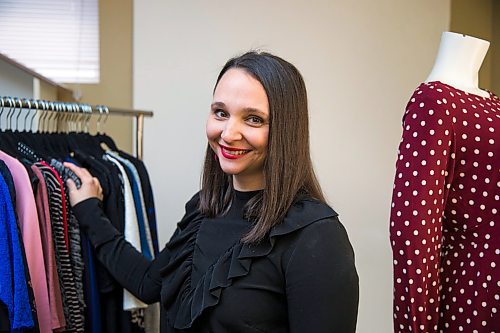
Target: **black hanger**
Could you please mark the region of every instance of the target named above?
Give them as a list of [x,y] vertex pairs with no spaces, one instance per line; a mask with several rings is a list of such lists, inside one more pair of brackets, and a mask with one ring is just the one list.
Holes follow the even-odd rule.
[[94,136],[97,142],[100,144],[104,143],[110,149],[114,151],[118,151],[118,149],[115,143],[111,137],[104,133],[100,133],[102,134],[97,134]]

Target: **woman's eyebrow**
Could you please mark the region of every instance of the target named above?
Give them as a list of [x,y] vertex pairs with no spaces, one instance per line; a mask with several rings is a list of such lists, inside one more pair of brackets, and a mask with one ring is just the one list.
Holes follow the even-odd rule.
[[225,104],[222,102],[213,102],[211,105],[212,108],[217,107],[217,108],[221,108],[225,107]]
[[244,112],[248,114],[251,113],[258,114],[264,117],[267,117],[267,113],[264,112],[259,109],[250,107],[246,107],[248,108],[244,108],[243,111]]
[[[247,114],[251,113],[255,113],[263,116],[267,116],[267,113],[264,112],[257,108],[251,107],[246,107],[242,109],[243,112]],[[226,107],[225,103],[218,101],[211,103],[211,108],[224,108]]]

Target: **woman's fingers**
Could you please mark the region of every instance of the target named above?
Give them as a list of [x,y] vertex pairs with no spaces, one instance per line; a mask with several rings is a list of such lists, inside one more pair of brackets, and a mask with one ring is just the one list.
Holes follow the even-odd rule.
[[83,179],[93,178],[92,177],[92,176],[88,170],[84,168],[79,167],[72,163],[66,162],[64,162],[63,165],[72,171],[83,181]]
[[66,183],[68,187],[70,202],[72,206],[74,206],[79,203],[89,198],[97,198],[101,200],[103,199],[103,193],[102,188],[99,181],[96,177],[93,177],[87,169],[78,167],[71,163],[64,163],[64,166],[73,171],[81,180],[81,184],[80,188],[77,188],[76,185],[72,179],[68,179]]
[[77,187],[74,181],[70,178],[66,181],[66,182],[68,189],[68,190],[71,194],[72,191],[76,191],[77,189]]

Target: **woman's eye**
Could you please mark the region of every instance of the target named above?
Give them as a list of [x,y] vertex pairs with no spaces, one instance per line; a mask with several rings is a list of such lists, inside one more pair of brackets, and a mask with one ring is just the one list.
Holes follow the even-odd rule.
[[224,111],[220,109],[217,109],[213,111],[214,115],[219,118],[223,118],[227,117],[227,113]]
[[247,118],[248,121],[253,124],[262,124],[264,122],[262,118],[255,116],[249,116],[251,117]]

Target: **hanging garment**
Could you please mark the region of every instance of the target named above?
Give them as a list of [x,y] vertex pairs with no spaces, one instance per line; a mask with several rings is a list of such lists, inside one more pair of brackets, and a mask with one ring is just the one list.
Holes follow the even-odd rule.
[[35,196],[35,198],[40,226],[41,237],[44,256],[49,298],[49,302],[51,315],[51,322],[53,330],[63,329],[66,325],[63,309],[62,298],[60,289],[59,278],[57,271],[57,266],[54,249],[49,208],[49,202],[45,180],[40,170],[34,165],[31,166],[32,170],[39,181]]
[[[72,219],[72,211],[68,205],[64,187],[66,177],[64,168],[60,169],[61,164],[55,166],[53,156],[61,160],[73,152],[75,158],[87,153],[86,159],[92,163],[94,170],[99,169],[98,176],[106,196],[104,206],[116,226],[124,230],[124,215],[125,207],[122,190],[121,173],[113,162],[102,160],[103,152],[97,140],[87,134],[42,134],[38,133],[0,132],[0,147],[7,145],[16,158],[27,164],[37,162],[33,165],[44,177],[55,178],[42,182],[29,164],[28,169],[33,192],[37,198],[34,202],[42,207],[42,200],[39,188],[41,183],[45,183],[48,206],[49,222],[44,210],[37,211],[40,228],[44,222],[49,223],[53,239],[53,248],[57,277],[59,283],[62,312],[59,317],[65,320],[66,330],[99,332],[101,328],[104,332],[136,333],[143,332],[145,324],[143,311],[123,311],[123,290],[100,264],[92,271],[92,259],[90,255],[93,250],[83,252],[77,244],[89,242],[80,236],[76,220]],[[152,227],[147,215],[154,215],[154,207],[146,206],[142,199],[133,201],[135,208],[142,209],[141,217],[143,222],[136,226],[142,233],[144,246],[152,257],[156,253],[152,233],[157,243],[156,230],[146,230]],[[131,167],[124,168],[129,179],[132,197],[142,197],[140,190],[145,186],[133,172]],[[50,324],[55,327],[57,321],[54,317],[52,299],[56,298],[53,294],[53,286],[47,285],[49,293],[48,308],[51,314]],[[43,241],[41,254],[47,262],[48,244]],[[51,166],[42,161],[48,161],[58,170],[51,170]],[[48,261],[45,267],[46,275],[50,270]],[[49,168],[44,171],[37,169],[42,166]],[[78,252],[82,252],[82,258],[78,258]],[[57,183],[60,189],[54,189]],[[89,268],[82,272],[84,266]],[[43,235],[47,230],[41,230]]]
[[[117,166],[121,173],[124,186],[125,212],[125,232],[124,230],[125,239],[140,252],[142,252],[137,216],[131,187],[125,170],[117,160],[108,155],[106,158]],[[146,304],[142,302],[134,296],[127,290],[124,291],[123,310],[130,310],[146,308]]]
[[500,274],[496,266],[500,246],[498,209],[500,178],[500,99],[491,92],[489,98],[469,94],[441,82],[422,83],[415,91],[408,104],[403,119],[403,134],[399,149],[392,203],[390,232],[394,261],[394,328],[396,332],[500,332],[500,320],[497,311],[500,294]]
[[16,203],[16,195],[14,182],[11,174],[8,167],[3,160],[0,159],[0,173],[3,177],[6,184],[8,188],[8,192],[10,196],[11,204],[12,202],[12,207],[15,207]]
[[17,224],[14,211],[10,197],[9,189],[2,175],[0,173],[0,268],[1,272],[0,277],[0,300],[7,310],[11,332],[21,332],[25,329],[33,328],[34,324],[29,300],[21,248],[18,235]]
[[78,223],[71,209],[70,210],[69,199],[67,189],[65,186],[67,180],[72,179],[76,186],[80,187],[81,183],[78,177],[70,170],[64,167],[62,163],[54,159],[51,158],[50,165],[57,173],[60,178],[60,183],[62,193],[63,215],[67,218],[70,254],[70,257],[74,280],[78,296],[78,300],[80,309],[84,309],[86,306],[84,300],[84,292],[83,277],[84,265],[82,256],[80,230],[79,229]]
[[62,181],[55,170],[46,163],[42,161],[34,164],[42,173],[45,179],[49,199],[50,215],[52,226],[52,230],[53,240],[56,251],[56,259],[63,303],[64,313],[66,320],[66,329],[78,332],[84,332],[84,309],[80,306],[79,293],[77,290],[69,252],[69,242],[68,227],[64,223],[66,218],[65,201],[66,201],[62,191]]
[[45,271],[45,263],[43,255],[38,217],[36,207],[29,176],[24,166],[16,159],[0,150],[0,159],[6,163],[12,175],[14,181],[16,193],[16,205],[15,209],[18,217],[28,266],[34,293],[40,332],[45,333],[52,333],[51,318],[47,285],[47,279]]
[[[83,290],[85,302],[85,330],[94,333],[99,333],[103,332],[103,325],[101,313],[101,304],[99,291],[99,287],[96,269],[96,260],[89,241],[87,237],[83,234],[80,234],[82,258],[85,268],[83,278],[84,282]],[[78,188],[80,185],[80,179],[77,177],[61,164],[59,164],[60,174],[68,173],[67,177],[71,177],[77,186]],[[78,164],[73,160],[68,158],[67,162]],[[112,320],[115,318],[108,318]],[[114,331],[109,332],[113,333]]]
[[[103,189],[104,199],[102,206],[112,223],[120,232],[124,233],[124,213],[125,209],[122,185],[119,170],[112,162],[104,160],[97,156],[102,156],[102,152],[92,152],[88,145],[86,152],[76,148],[73,157],[78,164],[88,169],[92,175],[98,178]],[[102,331],[108,333],[140,333],[144,331],[142,327],[142,321],[133,319],[130,311],[123,311],[123,289],[109,273],[100,262],[96,260],[96,276],[100,295],[99,299],[102,322],[101,320]]]
[[103,332],[101,312],[101,303],[99,297],[99,288],[95,268],[95,257],[88,239],[84,234],[81,234],[83,258],[85,267],[85,286],[84,290],[85,294],[86,309],[85,316],[85,329],[94,333],[99,333]]
[[136,168],[140,178],[140,183],[141,185],[148,218],[147,219],[149,223],[152,242],[155,255],[159,253],[158,237],[157,230],[156,217],[154,201],[153,193],[151,184],[148,172],[144,163],[140,160],[120,150],[118,151],[119,155],[125,158],[131,162]]
[[[147,213],[139,174],[134,164],[122,157],[117,152],[109,151],[106,154],[113,157],[121,163],[128,176],[131,185],[137,216],[141,241],[141,248],[143,251],[143,255],[149,260],[153,260],[156,254],[153,245],[149,222]],[[144,327],[146,333],[154,333],[159,331],[160,312],[159,303],[149,305],[144,311]]]
[[119,156],[117,152],[108,151],[106,154],[116,159],[120,163],[121,163],[127,175],[131,186],[134,204],[136,209],[137,218],[141,243],[142,252],[145,257],[150,260],[154,259],[154,252],[150,229],[144,201],[144,197],[142,191],[140,178],[136,168],[131,162]]
[[[37,314],[34,296],[34,292],[32,286],[31,279],[27,263],[26,254],[24,248],[20,229],[16,219],[16,224],[18,240],[20,247],[24,271],[25,282],[27,289],[30,307],[31,307],[31,317],[34,323],[33,327],[30,331],[33,333],[39,333],[39,327],[37,318]],[[14,209],[16,201],[15,195],[15,187],[13,178],[6,164],[0,158],[0,173],[3,177],[9,189],[11,203],[15,214],[15,209]],[[1,332],[10,332],[10,324],[8,312],[6,306],[0,300],[0,320]]]

